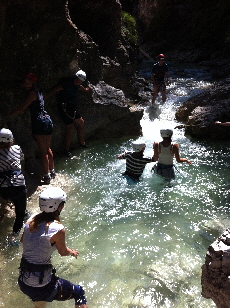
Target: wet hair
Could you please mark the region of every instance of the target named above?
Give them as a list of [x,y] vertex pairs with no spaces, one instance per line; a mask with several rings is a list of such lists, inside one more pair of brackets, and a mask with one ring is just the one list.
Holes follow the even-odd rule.
[[59,214],[59,212],[57,211],[49,213],[47,213],[43,211],[43,212],[38,214],[32,218],[33,219],[29,221],[30,231],[30,232],[34,232],[38,230],[39,229],[39,225],[43,223],[44,222],[46,222],[46,228],[48,231],[49,226],[52,222],[56,221],[59,223],[60,223]]

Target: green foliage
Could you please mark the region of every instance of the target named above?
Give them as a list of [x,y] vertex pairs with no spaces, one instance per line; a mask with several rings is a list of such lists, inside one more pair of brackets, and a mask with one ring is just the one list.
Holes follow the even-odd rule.
[[130,42],[133,44],[137,44],[138,38],[138,34],[136,25],[136,21],[134,17],[133,17],[128,13],[124,11],[122,11],[122,18],[124,26],[123,29]]

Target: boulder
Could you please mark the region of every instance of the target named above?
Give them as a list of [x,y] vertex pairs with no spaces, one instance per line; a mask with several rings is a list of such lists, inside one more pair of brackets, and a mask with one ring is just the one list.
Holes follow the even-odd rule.
[[201,279],[202,289],[202,295],[204,298],[211,299],[215,302],[217,308],[230,308],[230,229],[227,229],[214,243],[210,245],[206,254],[205,263],[202,267],[202,275]]
[[222,139],[228,139],[230,136],[230,131],[229,127],[214,125],[215,121],[226,122],[230,121],[230,78],[227,78],[222,81],[215,83],[211,88],[206,90],[202,93],[198,95],[187,100],[183,105],[178,108],[175,115],[177,120],[184,123],[185,130],[185,134],[190,135],[193,137],[201,138]]

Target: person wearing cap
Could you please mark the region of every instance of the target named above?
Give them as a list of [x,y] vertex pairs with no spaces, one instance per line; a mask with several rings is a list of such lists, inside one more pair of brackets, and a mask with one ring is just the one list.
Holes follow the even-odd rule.
[[65,133],[65,148],[64,152],[67,157],[71,157],[73,155],[70,151],[70,146],[75,124],[77,127],[78,140],[81,148],[86,148],[88,147],[85,142],[84,135],[84,121],[81,115],[76,109],[77,105],[78,93],[79,90],[86,92],[90,91],[90,88],[88,87],[85,88],[82,84],[86,79],[86,73],[80,69],[74,76],[65,78],[58,83],[58,85],[53,88],[45,94],[45,98],[46,98],[58,92],[58,98],[57,96],[58,104],[58,111],[61,118],[64,123],[66,128]]
[[161,129],[160,132],[161,136],[163,140],[159,144],[158,142],[154,142],[153,146],[154,152],[154,161],[157,161],[157,164],[153,167],[156,174],[160,175],[165,178],[169,179],[173,179],[175,178],[175,174],[173,162],[174,157],[175,157],[177,162],[180,163],[187,162],[185,163],[192,164],[189,160],[185,158],[181,158],[179,152],[179,147],[178,143],[172,143],[172,139],[173,131],[172,129]]
[[7,116],[8,117],[17,115],[21,113],[26,109],[29,108],[30,113],[31,117],[32,133],[35,140],[39,148],[41,154],[41,158],[44,171],[44,176],[43,178],[44,184],[49,184],[51,179],[51,178],[55,178],[56,174],[54,168],[54,163],[52,150],[50,149],[51,137],[53,130],[53,125],[52,121],[50,117],[44,108],[44,101],[43,96],[38,87],[37,84],[38,79],[36,75],[32,73],[27,73],[24,77],[24,83],[23,85],[27,95],[24,101],[21,106]]
[[152,69],[152,79],[154,90],[152,100],[152,104],[154,104],[159,92],[161,93],[162,97],[162,101],[165,102],[166,100],[166,83],[168,86],[169,82],[168,66],[164,61],[165,57],[163,54],[159,54],[158,57],[158,62],[155,64],[154,65]]
[[138,140],[133,142],[132,147],[133,145],[133,152],[124,152],[124,153],[117,156],[117,159],[126,159],[126,170],[122,175],[128,176],[129,177],[133,180],[138,181],[143,172],[145,167],[147,163],[153,162],[153,158],[150,158],[144,157],[144,151],[146,146],[144,142],[142,141],[138,141]]
[[26,215],[27,197],[27,193],[24,176],[21,169],[21,162],[24,158],[24,156],[20,147],[20,146],[13,144],[13,134],[9,129],[3,128],[0,131],[0,197],[5,200],[9,200],[13,202],[15,209],[15,213],[16,217],[14,222],[12,235],[17,236],[21,229],[23,225],[24,219]]
[[45,307],[47,303],[55,300],[59,301],[63,301],[71,299],[75,299],[75,308],[86,308],[86,302],[85,293],[83,289],[80,285],[76,285],[64,279],[60,278],[55,275],[56,271],[51,262],[51,257],[56,249],[61,256],[71,256],[77,258],[79,254],[77,250],[67,247],[65,237],[66,232],[63,225],[60,221],[60,215],[64,207],[66,200],[66,194],[60,187],[50,187],[41,192],[39,199],[39,205],[41,213],[35,215],[28,220],[24,227],[24,231],[21,240],[23,247],[23,251],[19,271],[18,283],[21,291],[29,297],[34,303],[34,308],[41,308]]

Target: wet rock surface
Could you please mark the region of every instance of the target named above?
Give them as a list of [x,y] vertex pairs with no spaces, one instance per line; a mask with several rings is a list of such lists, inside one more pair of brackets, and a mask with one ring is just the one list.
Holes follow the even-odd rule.
[[198,95],[189,99],[180,107],[178,109],[176,113],[176,119],[181,122],[185,123],[185,134],[190,135],[193,137],[201,138],[222,139],[228,139],[230,136],[230,131],[229,127],[218,126],[214,124],[215,121],[226,122],[230,121],[230,77],[223,80],[224,81],[217,82],[209,89]]
[[201,280],[202,286],[202,296],[208,299],[212,299],[215,303],[218,308],[230,308],[230,279],[229,281],[230,273],[230,229],[227,229],[215,242],[210,245],[206,254],[205,263],[202,267],[202,276]]

